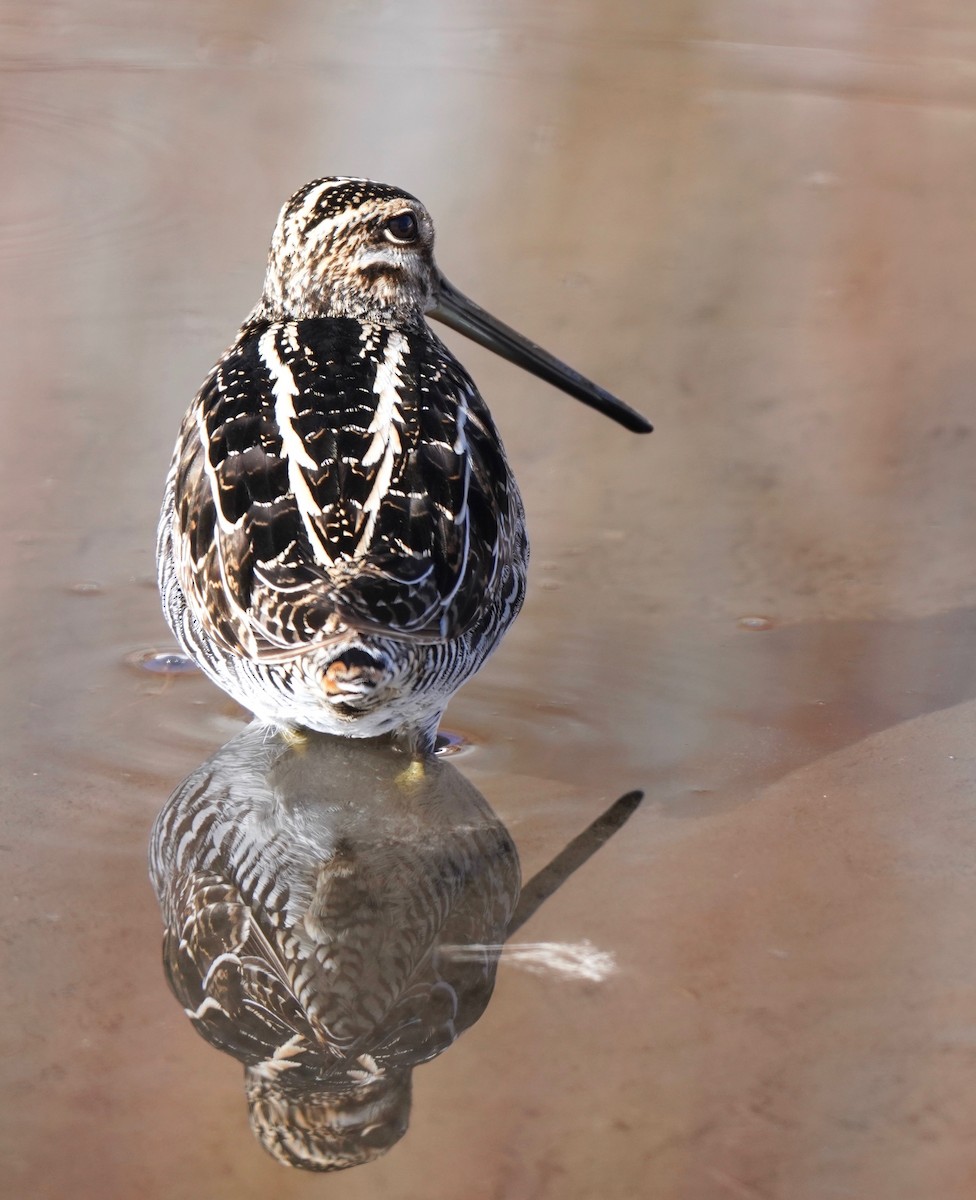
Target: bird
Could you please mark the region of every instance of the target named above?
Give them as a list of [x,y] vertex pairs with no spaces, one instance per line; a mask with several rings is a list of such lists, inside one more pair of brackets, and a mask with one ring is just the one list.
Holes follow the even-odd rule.
[[250,1125],[261,1145],[285,1166],[331,1172],[371,1161],[392,1147],[409,1128],[413,1068],[439,1055],[480,1018],[492,995],[499,956],[517,906],[520,882],[519,856],[507,830],[480,794],[450,762],[436,757],[419,772],[383,740],[356,740],[311,733],[299,741],[255,721],[213,754],[177,788],[155,820],[150,843],[150,873],[164,920],[163,964],[171,988],[200,1036],[243,1063]]
[[494,422],[470,375],[435,334],[426,318],[440,321],[636,432],[651,431],[644,417],[486,312],[450,284],[434,262],[434,224],[424,204],[398,187],[350,177],[326,177],[307,183],[284,204],[274,228],[261,298],[203,383],[182,422],[167,480],[157,539],[158,577],[165,617],[179,644],[210,678],[259,719],[274,726],[358,738],[388,736],[415,756],[428,755],[449,697],[481,666],[517,615],[525,595],[528,546],[522,500]]

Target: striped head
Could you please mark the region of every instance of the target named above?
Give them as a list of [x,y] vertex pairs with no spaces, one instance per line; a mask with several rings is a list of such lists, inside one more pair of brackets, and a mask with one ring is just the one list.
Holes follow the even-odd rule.
[[367,1163],[387,1152],[407,1131],[411,1111],[412,1067],[390,1067],[360,1082],[337,1087],[305,1077],[301,1068],[296,1068],[292,1079],[284,1068],[294,1064],[286,1059],[245,1066],[245,1088],[252,1131],[269,1154],[286,1166],[321,1172],[335,1171]]
[[260,314],[274,320],[320,317],[350,317],[369,322],[394,325],[417,324],[432,304],[436,275],[432,253],[434,237],[433,223],[426,209],[416,198],[399,188],[360,179],[334,177],[315,180],[296,192],[282,208],[273,236]]

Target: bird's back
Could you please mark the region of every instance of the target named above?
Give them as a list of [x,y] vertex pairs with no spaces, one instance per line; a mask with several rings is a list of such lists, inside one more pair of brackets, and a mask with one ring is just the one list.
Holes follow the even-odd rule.
[[524,558],[521,502],[493,422],[467,373],[424,324],[404,331],[349,318],[316,318],[289,322],[251,321],[211,373],[184,420],[171,475],[171,536],[176,577],[189,607],[229,652],[273,658],[307,646],[342,625],[406,640],[439,640],[460,636],[472,627],[507,573]]

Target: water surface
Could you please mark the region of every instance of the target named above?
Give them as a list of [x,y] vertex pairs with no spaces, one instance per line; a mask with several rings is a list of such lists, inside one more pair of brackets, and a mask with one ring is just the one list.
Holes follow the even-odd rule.
[[[8,0],[0,13],[0,108],[4,115],[0,248],[5,450],[0,486],[4,763],[4,1167],[11,1195],[54,1198],[292,1196],[683,1198],[969,1197],[976,1182],[974,784],[973,393],[976,17],[961,0],[880,6],[861,0],[782,6],[746,0],[543,4],[43,5]],[[470,345],[453,343],[492,406],[526,499],[534,552],[529,603],[501,650],[451,706],[446,722],[473,746],[456,764],[512,834],[527,879],[622,793],[643,787],[645,804],[519,931],[525,942],[593,945],[616,967],[598,982],[501,959],[491,1006],[448,1052],[416,1070],[410,1134],[377,1163],[324,1180],[287,1171],[262,1153],[246,1126],[238,1065],[197,1039],[164,983],[145,850],[154,816],[177,784],[245,725],[246,716],[198,676],[143,671],[139,656],[170,651],[152,579],[155,517],[176,427],[189,398],[256,298],[277,206],[304,180],[327,173],[367,174],[415,191],[434,213],[442,268],[468,294],[648,414],[657,432],[639,440]]]

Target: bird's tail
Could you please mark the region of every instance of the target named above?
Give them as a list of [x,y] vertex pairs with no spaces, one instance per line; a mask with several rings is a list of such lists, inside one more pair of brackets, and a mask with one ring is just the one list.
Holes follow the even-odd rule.
[[395,675],[395,667],[388,655],[378,649],[368,648],[360,644],[336,650],[323,667],[321,675],[322,687],[330,701],[356,708],[368,708],[382,699],[393,683]]

